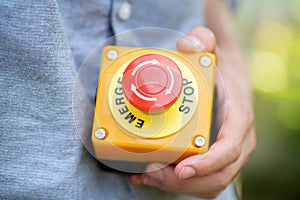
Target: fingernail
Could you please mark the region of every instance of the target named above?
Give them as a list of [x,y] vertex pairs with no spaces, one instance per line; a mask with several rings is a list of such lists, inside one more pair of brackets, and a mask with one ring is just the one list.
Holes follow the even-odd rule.
[[204,51],[204,48],[201,41],[197,38],[193,36],[186,36],[181,39],[182,44],[187,48],[192,49],[195,51]]
[[164,166],[164,165],[157,163],[152,163],[154,164],[150,164],[148,165],[146,170],[148,174],[148,176],[159,181],[163,181],[163,174],[161,170]]
[[165,165],[158,163],[153,163],[149,164],[146,168],[146,172],[151,172],[159,170],[165,167],[167,165]]
[[179,179],[181,180],[193,177],[194,176],[196,172],[195,171],[192,167],[183,167],[179,174]]

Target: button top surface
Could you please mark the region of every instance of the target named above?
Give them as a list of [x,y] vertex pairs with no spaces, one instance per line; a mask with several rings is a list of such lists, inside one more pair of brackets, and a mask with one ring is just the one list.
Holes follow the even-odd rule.
[[140,56],[131,62],[123,73],[122,84],[123,89],[125,96],[131,104],[140,109],[144,111],[150,112],[159,111],[167,108],[173,104],[176,101],[180,94],[182,86],[182,76],[180,71],[176,63],[169,58],[158,54],[148,54]]
[[158,65],[149,65],[144,67],[143,67],[139,72],[136,77],[136,80],[137,88],[140,88],[144,93],[149,94],[156,94],[160,92],[166,88],[167,83],[168,79],[167,75],[163,69]]

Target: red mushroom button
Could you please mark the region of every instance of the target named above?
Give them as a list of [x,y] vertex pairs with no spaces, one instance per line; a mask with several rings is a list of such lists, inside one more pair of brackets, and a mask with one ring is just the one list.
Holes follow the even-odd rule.
[[154,112],[163,110],[167,108],[173,104],[178,98],[181,92],[182,86],[182,77],[181,72],[176,63],[169,58],[165,56],[157,54],[147,54],[139,57],[133,60],[127,67],[123,74],[122,81],[122,85],[125,96],[130,103],[137,108],[144,111],[149,112]]

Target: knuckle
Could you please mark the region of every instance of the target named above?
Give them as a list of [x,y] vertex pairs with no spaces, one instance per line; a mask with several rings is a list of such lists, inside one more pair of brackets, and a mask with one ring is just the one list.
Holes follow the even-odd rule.
[[203,170],[202,170],[198,173],[201,177],[201,175],[205,175],[212,171],[214,171],[215,167],[216,169],[216,164],[212,162],[207,162],[203,163]]
[[242,112],[239,113],[241,113],[240,116],[242,120],[242,122],[245,126],[248,130],[249,129],[254,126],[255,121],[255,117],[253,109],[252,104],[248,102],[240,102],[240,107]]
[[226,189],[226,187],[230,184],[231,180],[232,179],[230,179],[226,176],[224,176],[221,172],[218,176],[218,181],[216,187],[216,191],[219,193]]
[[241,153],[241,149],[242,149],[241,145],[238,143],[237,145],[233,145],[231,148],[231,160],[229,161],[234,162],[239,158],[239,157]]
[[255,121],[255,117],[252,107],[249,105],[248,105],[245,112],[247,117],[246,118],[246,123],[248,126],[248,128],[250,128],[254,126]]
[[[255,123],[255,115],[254,113],[252,104],[248,102],[240,101],[227,101],[226,113],[228,113],[227,116],[226,115],[228,121],[232,120],[239,121],[243,124],[244,124],[247,129],[249,129],[253,127]],[[236,113],[236,115],[232,116],[231,113]],[[231,118],[233,117],[234,119]]]

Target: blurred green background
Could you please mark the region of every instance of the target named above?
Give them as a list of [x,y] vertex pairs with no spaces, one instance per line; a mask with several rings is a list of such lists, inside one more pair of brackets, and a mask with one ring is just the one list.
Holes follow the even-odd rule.
[[243,200],[274,200],[278,199],[283,200],[295,200],[300,199],[300,0],[242,0],[239,5],[234,15],[240,39],[248,61],[255,97],[256,130],[258,143],[256,151],[250,159],[243,171]]

